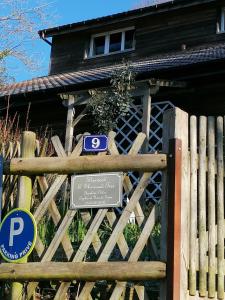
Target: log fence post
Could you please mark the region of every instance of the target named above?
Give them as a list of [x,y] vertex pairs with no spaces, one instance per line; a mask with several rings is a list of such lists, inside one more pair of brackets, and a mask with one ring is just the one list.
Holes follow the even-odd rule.
[[[32,181],[31,177],[25,176],[21,176],[19,180],[19,189],[17,207],[19,208],[26,209],[30,211],[32,199]],[[36,140],[36,136],[34,132],[28,131],[24,131],[22,137],[22,149],[21,156],[25,158],[32,158],[35,156]],[[14,282],[11,287],[10,296],[10,300],[21,300],[24,298],[23,295],[23,284],[22,284],[18,282]],[[21,262],[22,263],[26,263],[28,258],[24,258]]]
[[[189,256],[189,225],[190,203],[190,179],[188,143],[188,127],[189,123],[188,118],[188,114],[176,107],[165,112],[163,120],[163,153],[174,155],[180,155],[180,164],[176,165],[176,161],[175,157],[172,157],[173,167],[176,167],[180,169],[180,184],[177,180],[175,175],[169,170],[171,167],[163,171],[162,186],[161,209],[161,247],[160,260],[167,262],[168,266],[167,271],[167,279],[162,281],[160,289],[160,300],[187,300],[189,296],[188,293],[188,278]],[[182,148],[181,154],[178,150],[170,154],[169,144],[169,140],[179,140]],[[173,234],[177,238],[173,242],[173,249],[169,249],[173,252],[173,257],[168,257],[168,243],[171,242],[171,230],[174,230]],[[171,214],[171,209],[173,213],[173,225],[167,213]],[[171,187],[174,191],[174,197],[171,201]],[[176,264],[176,253],[180,259],[180,263]],[[168,230],[168,223],[169,225],[171,229]],[[173,207],[168,207],[172,205],[176,205]],[[180,208],[178,202],[180,200]],[[169,187],[171,184],[175,185]],[[169,179],[170,176],[174,177]]]

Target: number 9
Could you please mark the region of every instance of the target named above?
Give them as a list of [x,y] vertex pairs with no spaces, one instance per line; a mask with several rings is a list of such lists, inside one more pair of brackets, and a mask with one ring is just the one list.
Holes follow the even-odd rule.
[[100,139],[98,138],[93,138],[92,141],[92,148],[97,149],[100,145]]

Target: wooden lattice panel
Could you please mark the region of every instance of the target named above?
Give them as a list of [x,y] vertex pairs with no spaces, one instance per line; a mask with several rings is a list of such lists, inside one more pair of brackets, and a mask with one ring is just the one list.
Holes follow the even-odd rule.
[[[123,187],[129,198],[129,202],[124,204],[121,215],[114,209],[83,210],[79,211],[73,210],[67,210],[65,214],[59,211],[60,203],[65,195],[65,186],[69,184],[69,179],[67,175],[61,175],[57,176],[53,179],[49,180],[48,176],[38,176],[35,181],[34,190],[39,191],[38,195],[42,194],[42,199],[39,199],[39,207],[34,200],[35,206],[33,211],[37,224],[41,224],[43,218],[48,218],[48,224],[51,224],[53,234],[51,239],[47,245],[43,241],[38,234],[37,242],[35,247],[37,255],[36,260],[41,262],[58,261],[71,261],[75,262],[90,261],[104,262],[109,260],[120,261],[120,260],[134,262],[140,260],[149,260],[151,255],[149,249],[153,249],[148,244],[149,237],[157,221],[157,209],[153,206],[147,211],[143,212],[140,202],[142,196],[149,183],[150,173],[142,174],[137,186],[134,188],[128,175],[124,173]],[[95,292],[100,283],[77,283],[61,282],[56,287],[55,299],[65,299],[67,292],[72,290],[79,295],[78,299],[94,299]],[[105,283],[104,289],[107,294],[104,299],[120,299],[121,295],[124,294],[127,286],[127,282],[119,282],[115,283]],[[85,235],[79,243],[75,244],[69,231],[74,221],[79,217],[85,229]],[[130,216],[134,211],[136,223],[131,225],[138,233],[137,238],[132,245],[128,240],[126,232]],[[140,132],[134,142],[128,154],[128,155],[137,154],[141,148],[145,138],[144,134]],[[112,131],[109,135],[109,153],[102,153],[98,155],[118,154],[118,150],[114,139],[115,135]],[[138,284],[129,289],[130,293],[134,292],[139,299],[143,299],[146,294],[144,290],[143,284]],[[53,137],[52,142],[58,156],[66,156],[58,137]],[[26,289],[27,299],[31,298],[39,284],[38,282],[32,282],[28,284]],[[76,157],[82,154],[82,136],[70,156]],[[107,225],[108,234],[102,235]],[[156,255],[152,253],[152,259]]]
[[[152,204],[147,208],[145,199],[149,193],[149,188],[152,173],[134,174],[130,172],[124,175],[123,190],[130,202],[124,200],[123,207],[120,211],[116,209],[74,210],[67,209],[68,205],[70,185],[70,177],[66,175],[44,175],[33,178],[33,206],[31,210],[38,225],[38,234],[34,252],[30,257],[30,261],[45,262],[55,261],[72,262],[95,261],[101,262],[114,261],[126,261],[133,262],[145,260],[155,260],[159,258],[158,249],[151,234],[158,220],[158,208]],[[114,300],[123,298],[136,299],[148,299],[144,282],[133,283],[129,282],[71,282],[57,282],[54,288],[54,299],[67,299],[68,295],[72,295],[72,299],[107,299]],[[18,180],[20,176],[4,176],[3,213],[16,206]],[[138,130],[129,142],[129,148],[125,152],[131,156],[140,152],[146,136]],[[99,153],[99,155],[116,155],[121,154],[121,146],[116,139],[116,133],[112,132],[109,135],[109,149],[107,153]],[[3,154],[6,159],[10,159],[14,157],[20,157],[20,143],[11,144],[2,146]],[[41,289],[40,282],[25,283],[22,292],[26,300],[30,299]],[[59,138],[56,136],[51,139],[54,155],[61,157],[67,156]],[[75,157],[82,155],[82,136],[80,135],[70,156]],[[83,236],[78,240],[71,234],[77,221],[82,224]],[[46,156],[46,148],[48,148],[48,141],[41,145],[37,142],[36,156]],[[74,120],[73,125],[77,124],[86,114],[81,114]],[[130,233],[136,237],[131,240],[128,234],[128,229],[134,231]],[[46,232],[44,236],[49,238],[43,238],[41,231],[43,227]],[[130,215],[134,216],[134,223],[130,223]],[[100,298],[96,298],[96,290],[100,294]],[[161,188],[157,185],[156,189]]]
[[[128,115],[119,119],[118,125],[116,129],[116,135],[115,140],[120,153],[127,154],[139,132],[143,131],[142,130],[143,114],[143,105],[132,105]],[[164,101],[160,102],[156,102],[151,104],[150,128],[149,137],[148,152],[153,153],[158,152],[162,150],[162,139],[163,119],[163,115],[165,111],[175,107],[172,103],[168,101]],[[159,170],[152,175],[149,186],[146,192],[146,200],[153,202],[159,202],[161,195],[161,190],[162,174]],[[137,184],[139,179],[138,174],[130,171],[129,175],[133,184]]]

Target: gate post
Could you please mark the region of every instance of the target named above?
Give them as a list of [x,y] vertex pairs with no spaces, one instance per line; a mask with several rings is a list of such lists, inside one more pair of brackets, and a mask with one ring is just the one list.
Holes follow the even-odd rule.
[[[189,221],[190,199],[189,153],[188,150],[188,114],[178,108],[174,108],[165,112],[163,120],[163,152],[169,154],[170,166],[163,173],[162,185],[161,214],[161,260],[167,262],[167,278],[162,282],[160,290],[160,300],[188,300],[188,277],[189,255]],[[169,146],[170,142],[174,149],[173,153],[169,152],[172,150]],[[183,149],[179,154],[179,148]],[[174,174],[171,168],[176,170]]]
[[[19,191],[17,207],[20,208],[27,209],[29,212],[31,207],[32,193],[32,180],[30,177],[26,176],[21,176],[19,180]],[[34,132],[28,131],[24,131],[22,137],[22,142],[21,157],[27,158],[31,158],[35,156],[35,151],[36,135]],[[24,299],[23,290],[23,284],[22,284],[18,282],[14,282],[11,287],[10,296],[10,300],[20,300]],[[27,261],[26,257],[22,262],[26,262]]]

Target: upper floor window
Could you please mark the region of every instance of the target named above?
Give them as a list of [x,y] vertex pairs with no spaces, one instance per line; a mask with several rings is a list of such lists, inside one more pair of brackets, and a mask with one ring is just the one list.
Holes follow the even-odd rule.
[[87,57],[94,57],[104,55],[106,55],[128,51],[134,49],[134,28],[132,27],[133,28],[128,28],[121,30],[113,31],[105,33],[93,35],[92,36],[90,41],[90,45],[89,54]]

